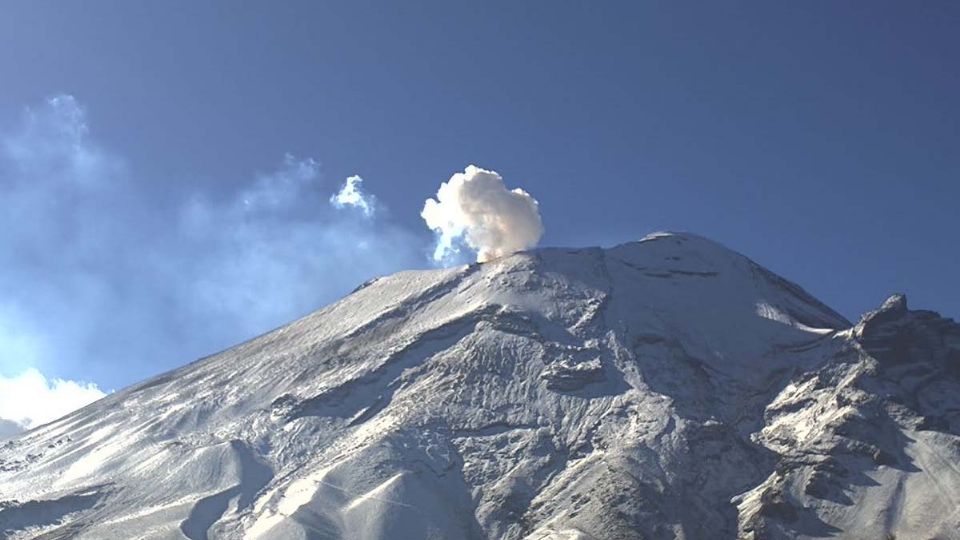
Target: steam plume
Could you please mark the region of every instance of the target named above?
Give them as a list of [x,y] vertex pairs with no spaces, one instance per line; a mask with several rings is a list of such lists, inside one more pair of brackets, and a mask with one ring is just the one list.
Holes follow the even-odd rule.
[[538,243],[544,231],[536,200],[527,192],[519,188],[508,191],[500,174],[471,165],[461,173],[456,173],[446,182],[441,184],[435,199],[427,199],[421,214],[427,225],[439,234],[434,259],[438,261],[444,260],[457,252],[457,244],[461,241],[477,253],[477,261],[482,262],[533,247]]

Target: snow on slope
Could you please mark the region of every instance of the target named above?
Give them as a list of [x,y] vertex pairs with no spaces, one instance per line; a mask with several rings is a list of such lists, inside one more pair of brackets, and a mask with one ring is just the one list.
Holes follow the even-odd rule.
[[956,538],[960,497],[958,374],[960,367],[959,326],[895,300],[854,326],[792,284],[722,246],[692,235],[663,233],[611,249],[545,249],[449,270],[402,273],[372,281],[337,303],[273,332],[118,393],[0,446],[0,532],[12,538],[412,538],[464,539],[767,538],[845,537]]

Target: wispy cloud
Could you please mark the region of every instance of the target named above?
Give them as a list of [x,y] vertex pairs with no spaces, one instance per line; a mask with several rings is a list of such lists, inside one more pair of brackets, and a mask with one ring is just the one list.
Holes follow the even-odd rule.
[[[312,160],[299,160],[288,155],[277,172],[257,178],[251,187],[240,192],[232,202],[218,203],[196,196],[184,208],[181,216],[182,238],[189,239],[189,253],[203,252],[205,257],[188,267],[197,273],[189,279],[171,275],[171,280],[183,284],[184,303],[200,317],[227,318],[248,337],[253,332],[264,330],[317,307],[354,287],[364,279],[408,267],[423,266],[422,240],[398,227],[377,222],[370,211],[356,216],[328,207],[318,164]],[[341,272],[342,268],[352,268],[358,274]]]
[[360,176],[355,175],[347,178],[339,191],[330,197],[330,201],[333,206],[338,209],[343,209],[351,207],[360,210],[365,216],[369,217],[373,215],[375,207],[375,200],[373,196],[364,192],[361,187],[363,180]]
[[[361,190],[360,177],[350,177],[341,187],[323,180],[317,160],[285,156],[275,171],[254,177],[233,192],[179,191],[157,203],[136,180],[135,167],[95,142],[85,109],[71,96],[58,96],[26,111],[18,129],[0,135],[0,339],[0,374],[22,385],[45,373],[76,379],[129,381],[176,365],[270,329],[335,299],[369,277],[425,264],[424,239],[379,217],[373,197]],[[23,417],[40,418],[41,395],[26,398]],[[56,391],[45,394],[47,400],[67,402]],[[48,388],[71,388],[69,381],[48,383]],[[0,417],[20,421],[10,413],[0,408]],[[118,378],[116,370],[129,370]]]

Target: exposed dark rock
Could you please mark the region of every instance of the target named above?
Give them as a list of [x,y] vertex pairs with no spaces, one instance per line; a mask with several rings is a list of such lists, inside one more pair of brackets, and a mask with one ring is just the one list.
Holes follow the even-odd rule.
[[548,365],[541,374],[540,378],[545,381],[548,389],[562,391],[573,391],[581,389],[591,383],[600,381],[604,379],[602,365],[599,359],[575,364],[563,361]]

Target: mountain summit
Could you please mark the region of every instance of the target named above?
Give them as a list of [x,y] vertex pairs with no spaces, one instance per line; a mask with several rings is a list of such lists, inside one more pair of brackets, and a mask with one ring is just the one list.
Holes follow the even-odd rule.
[[280,329],[117,393],[48,425],[0,444],[0,534],[13,538],[511,539],[960,538],[960,326],[929,311],[909,311],[905,297],[895,296],[854,325],[796,286],[735,252],[695,235],[662,233],[610,249],[542,249],[453,269],[401,273],[373,280],[338,302]]

